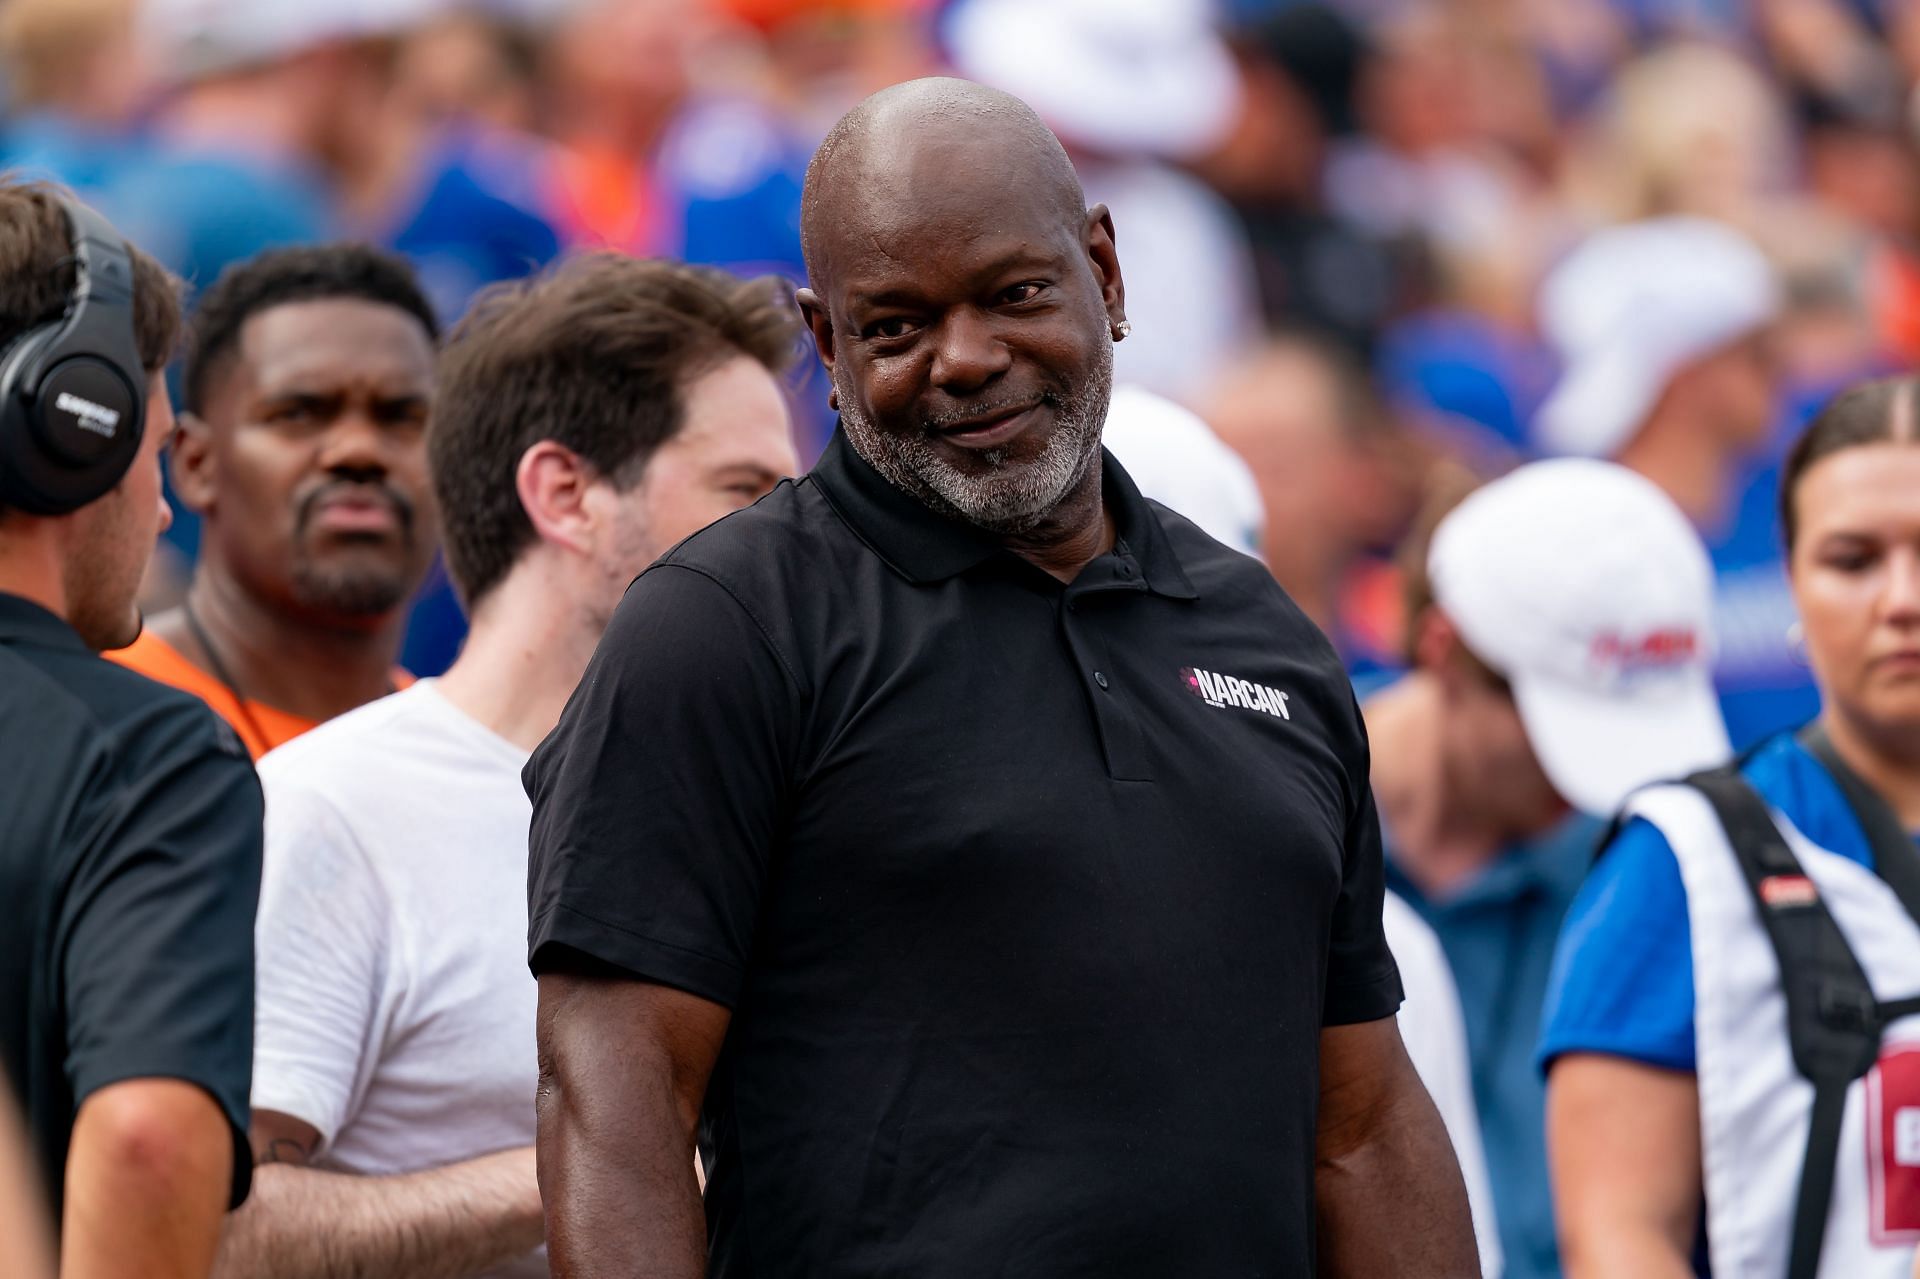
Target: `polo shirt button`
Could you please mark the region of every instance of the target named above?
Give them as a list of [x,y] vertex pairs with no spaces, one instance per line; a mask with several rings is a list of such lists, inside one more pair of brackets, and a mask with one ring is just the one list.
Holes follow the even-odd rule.
[[1103,690],[1109,689],[1109,681],[1107,676],[1103,672],[1095,671],[1093,677],[1096,684]]

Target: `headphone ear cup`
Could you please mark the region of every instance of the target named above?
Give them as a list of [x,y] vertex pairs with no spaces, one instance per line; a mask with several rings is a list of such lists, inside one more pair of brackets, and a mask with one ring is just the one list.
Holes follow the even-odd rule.
[[[0,501],[34,515],[51,516],[69,513],[111,491],[127,473],[138,453],[144,422],[144,396],[110,360],[78,353],[51,366],[39,377],[37,394],[26,395],[17,376],[6,376],[0,408]],[[46,336],[31,334],[16,355],[9,353],[7,375],[35,362]]]
[[58,324],[45,324],[25,332],[8,344],[0,358],[0,507],[41,515],[59,513],[47,510],[46,484],[57,478],[52,462],[41,455],[34,423],[34,399],[24,388],[31,369],[58,332]]
[[38,516],[66,515],[111,491],[126,474],[138,453],[144,429],[146,377],[140,361],[133,319],[134,272],[129,246],[98,213],[75,201],[64,199],[76,274],[75,292],[60,320],[28,330],[0,354],[0,502]]

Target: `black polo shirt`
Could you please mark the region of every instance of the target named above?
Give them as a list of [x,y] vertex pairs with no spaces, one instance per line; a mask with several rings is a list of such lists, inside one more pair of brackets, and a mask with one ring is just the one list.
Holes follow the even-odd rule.
[[234,1133],[233,1204],[241,1202],[249,1185],[251,1161],[246,1134],[252,1046],[254,919],[260,880],[263,808],[260,787],[243,747],[202,701],[97,657],[61,619],[25,599],[0,593],[0,893],[9,921],[0,930],[0,1071],[23,1108],[57,1221],[69,1141],[78,1106],[100,1087],[137,1077],[166,1077],[198,1084],[220,1105]]
[[729,1006],[734,1014],[701,1119],[715,1276],[1297,1275],[1311,1273],[1318,1039],[1323,1026],[1391,1016],[1401,988],[1381,931],[1382,863],[1362,723],[1336,654],[1261,567],[1150,501],[1108,455],[1104,488],[1120,540],[1068,586],[893,488],[838,435],[813,473],[683,543],[632,586],[556,731],[531,759],[531,961],[535,971],[588,957]]

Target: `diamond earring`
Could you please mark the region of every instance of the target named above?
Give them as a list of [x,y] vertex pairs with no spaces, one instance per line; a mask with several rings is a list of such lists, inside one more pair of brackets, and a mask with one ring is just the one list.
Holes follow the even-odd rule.
[[1112,326],[1113,341],[1118,342],[1124,340],[1131,332],[1133,327],[1130,321],[1123,319]]

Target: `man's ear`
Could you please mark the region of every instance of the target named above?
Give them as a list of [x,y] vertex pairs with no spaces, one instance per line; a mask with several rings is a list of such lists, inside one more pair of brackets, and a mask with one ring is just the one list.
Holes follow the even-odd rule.
[[202,516],[212,511],[218,489],[218,465],[212,427],[192,412],[183,410],[176,414],[176,432],[169,450],[169,472],[174,491],[183,506]]
[[830,409],[837,412],[839,408],[837,386],[834,381],[834,333],[831,319],[827,306],[811,288],[801,288],[796,291],[795,298],[814,343],[820,360],[828,375]]
[[814,342],[819,357],[830,376],[834,368],[834,332],[830,314],[824,301],[809,287],[796,290],[795,299]]
[[1108,209],[1101,203],[1087,210],[1086,246],[1088,257],[1101,288],[1103,304],[1111,324],[1117,326],[1126,322],[1124,286],[1117,254],[1114,226]]
[[588,491],[596,477],[592,467],[576,453],[555,441],[543,439],[525,450],[516,468],[515,483],[518,498],[539,538],[584,553],[592,551],[595,517],[588,501]]
[[1448,616],[1438,607],[1429,605],[1413,623],[1410,658],[1415,669],[1428,671],[1445,682],[1461,673],[1460,655],[1462,647],[1457,629]]

